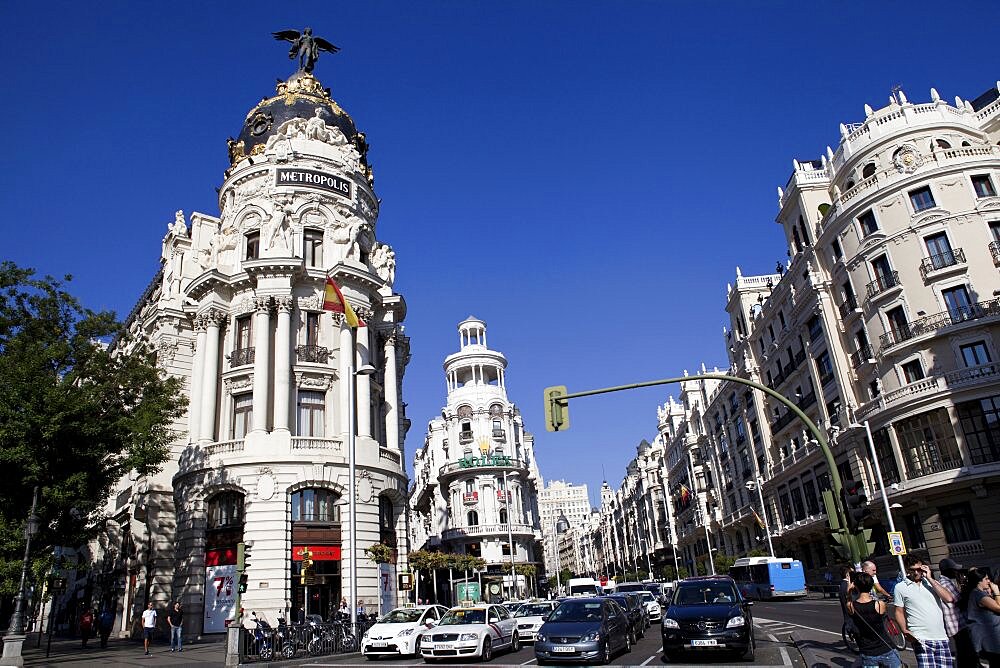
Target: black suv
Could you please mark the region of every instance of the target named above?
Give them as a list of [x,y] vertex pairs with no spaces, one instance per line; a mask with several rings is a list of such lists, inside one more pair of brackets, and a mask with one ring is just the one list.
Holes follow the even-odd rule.
[[612,594],[608,596],[618,604],[626,614],[633,643],[644,636],[646,626],[645,613],[645,607],[640,598],[637,594],[629,593],[623,593],[621,594]]
[[663,618],[662,637],[665,658],[676,661],[681,651],[733,651],[750,660],[754,660],[755,646],[751,602],[742,598],[732,578],[727,576],[691,577],[678,583]]

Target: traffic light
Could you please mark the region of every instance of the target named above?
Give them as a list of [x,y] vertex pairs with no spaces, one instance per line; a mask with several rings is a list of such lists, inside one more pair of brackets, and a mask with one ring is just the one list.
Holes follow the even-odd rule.
[[242,594],[247,592],[248,582],[248,576],[244,573],[239,576],[238,590],[238,594]]
[[569,428],[568,401],[558,399],[568,394],[566,386],[553,386],[545,389],[543,393],[544,401],[544,411],[547,431],[563,431]]
[[863,527],[864,522],[868,515],[868,500],[863,486],[860,482],[853,480],[847,480],[843,482],[841,493],[841,500],[849,533],[858,533]]
[[240,541],[237,545],[237,557],[236,570],[241,573],[247,570],[250,563],[251,551],[251,546]]

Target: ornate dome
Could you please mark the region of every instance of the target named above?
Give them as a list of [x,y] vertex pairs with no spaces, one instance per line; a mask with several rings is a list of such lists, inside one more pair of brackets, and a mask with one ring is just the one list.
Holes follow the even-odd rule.
[[356,143],[358,133],[353,121],[343,109],[331,98],[330,93],[312,74],[300,71],[287,80],[278,82],[275,96],[263,100],[248,113],[238,138],[229,140],[229,161],[234,164],[246,156],[255,155],[262,152],[268,139],[286,122],[295,118],[308,119],[314,117],[318,108],[327,126],[337,126],[349,142]]

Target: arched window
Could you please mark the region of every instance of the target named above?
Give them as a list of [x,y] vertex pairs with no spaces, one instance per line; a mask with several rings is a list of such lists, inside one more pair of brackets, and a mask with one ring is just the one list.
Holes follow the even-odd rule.
[[499,523],[505,526],[508,522],[508,514],[506,509],[501,509],[499,513]]
[[849,190],[853,188],[856,185],[854,179],[850,179],[846,182],[845,186],[845,190]]
[[472,510],[467,513],[467,526],[477,526],[479,522],[478,521],[478,515],[477,511]]
[[875,175],[877,168],[875,161],[865,165],[862,172],[862,176],[865,180]]
[[208,503],[208,529],[215,529],[227,527],[241,526],[244,522],[244,497],[241,493],[233,491],[224,491],[212,497]]
[[340,523],[340,509],[337,504],[340,497],[334,491],[320,488],[307,488],[296,492],[291,495],[292,522],[317,522]]
[[938,148],[945,149],[950,149],[951,145],[948,141],[941,139],[935,139],[935,143]]

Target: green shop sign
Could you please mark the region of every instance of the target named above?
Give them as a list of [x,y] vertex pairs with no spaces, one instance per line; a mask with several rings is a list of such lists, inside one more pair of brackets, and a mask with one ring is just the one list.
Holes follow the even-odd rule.
[[513,465],[513,461],[510,456],[498,455],[489,455],[480,457],[467,456],[458,460],[460,468],[469,468],[499,466],[505,466],[509,467]]

